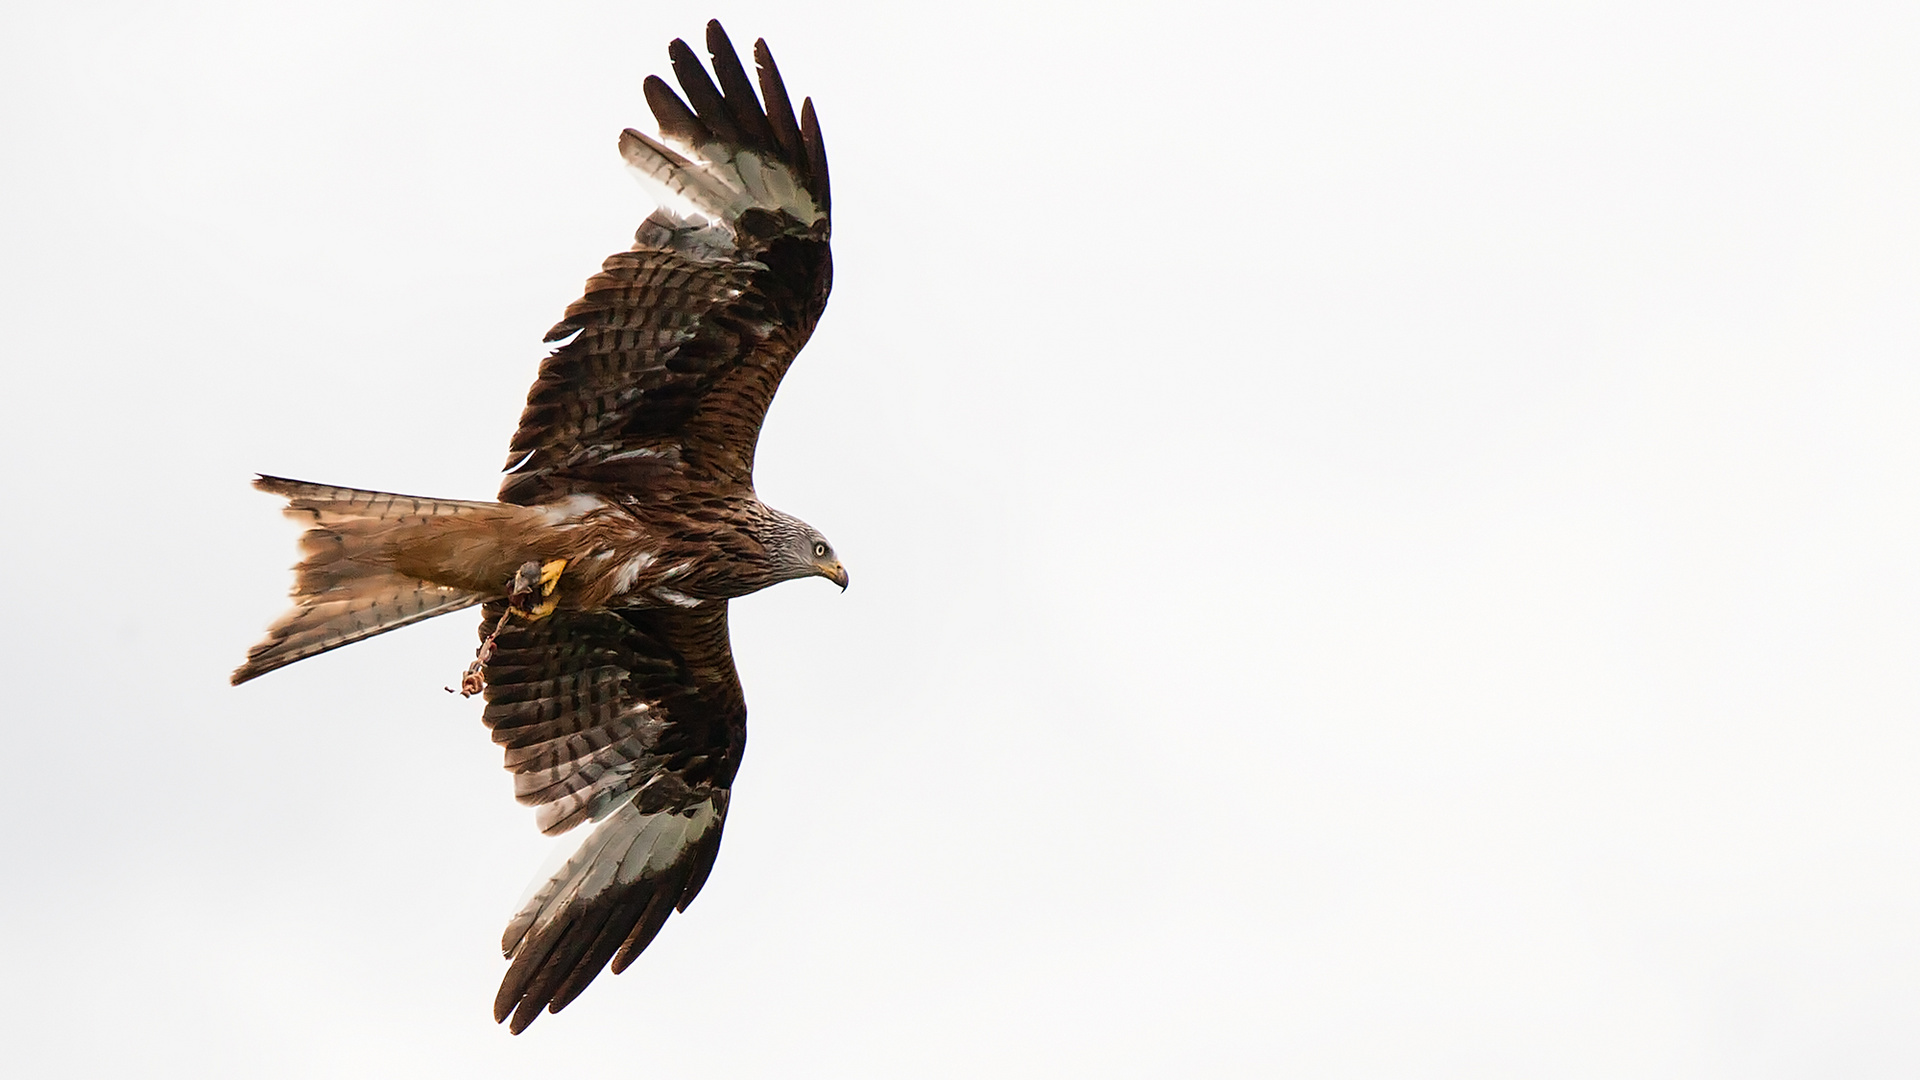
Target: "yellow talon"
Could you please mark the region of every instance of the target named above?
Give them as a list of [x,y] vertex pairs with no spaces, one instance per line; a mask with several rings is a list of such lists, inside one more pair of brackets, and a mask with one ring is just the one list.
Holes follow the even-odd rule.
[[529,561],[517,572],[509,599],[509,610],[529,621],[536,621],[553,613],[558,607],[557,584],[569,560],[556,558],[538,566],[538,595],[545,598],[540,604],[526,607],[520,606],[536,592],[532,573],[536,565]]

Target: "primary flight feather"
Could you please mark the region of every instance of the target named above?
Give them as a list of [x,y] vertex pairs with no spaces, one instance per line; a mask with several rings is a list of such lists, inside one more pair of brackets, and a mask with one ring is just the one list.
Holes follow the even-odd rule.
[[540,366],[511,446],[498,503],[429,499],[260,476],[255,486],[288,499],[287,513],[306,524],[290,609],[231,677],[236,684],[307,657],[442,613],[483,604],[482,647],[462,689],[485,694],[483,720],[504,752],[519,801],[537,808],[537,825],[549,835],[593,823],[576,852],[509,923],[501,945],[510,962],[494,1010],[518,1034],[544,1010],[558,1012],[608,966],[620,973],[699,891],[716,855],[744,742],[746,709],[728,643],[727,601],[782,581],[820,575],[846,587],[848,573],[817,529],[761,503],[752,486],[753,452],[771,397],[824,310],[831,284],[829,190],[825,149],[810,99],[795,113],[765,41],[754,44],[759,97],[719,23],[707,24],[712,78],[683,40],[672,41],[668,57],[685,99],[656,76],[643,84],[660,138],[627,129],[619,153],[661,204],[640,226],[631,249],[609,257],[545,339],[559,344]]

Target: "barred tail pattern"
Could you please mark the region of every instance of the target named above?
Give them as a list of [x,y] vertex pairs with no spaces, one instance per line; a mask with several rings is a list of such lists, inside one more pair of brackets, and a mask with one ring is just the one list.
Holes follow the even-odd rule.
[[473,605],[485,598],[479,593],[429,582],[394,571],[390,560],[397,545],[418,526],[433,519],[495,511],[497,504],[421,498],[261,476],[254,481],[256,488],[288,498],[287,515],[310,525],[300,542],[302,560],[295,568],[294,607],[279,618],[230,678],[236,685],[293,662],[425,619]]

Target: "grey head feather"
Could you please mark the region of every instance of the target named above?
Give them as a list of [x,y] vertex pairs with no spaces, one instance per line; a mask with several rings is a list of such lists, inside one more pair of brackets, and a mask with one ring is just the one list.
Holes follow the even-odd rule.
[[813,576],[824,576],[844,583],[845,573],[831,544],[818,530],[792,515],[769,508],[759,531],[759,537],[767,552],[769,572],[775,581],[784,581]]

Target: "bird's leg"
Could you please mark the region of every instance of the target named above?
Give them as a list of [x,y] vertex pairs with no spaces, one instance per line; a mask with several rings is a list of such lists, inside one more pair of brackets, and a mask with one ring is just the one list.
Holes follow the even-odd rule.
[[557,608],[558,598],[556,594],[558,581],[567,564],[566,559],[556,559],[543,563],[528,561],[517,569],[509,588],[507,608],[476,652],[476,658],[463,673],[459,692],[464,697],[470,697],[485,690],[484,669],[494,653],[496,640],[515,613],[532,622],[549,615]]

